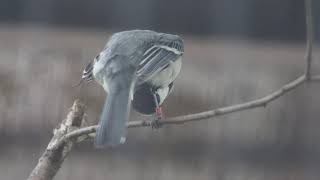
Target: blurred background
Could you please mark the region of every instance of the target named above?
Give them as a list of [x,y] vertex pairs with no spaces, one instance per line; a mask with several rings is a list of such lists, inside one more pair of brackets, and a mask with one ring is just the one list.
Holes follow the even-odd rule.
[[[148,29],[181,35],[185,42],[185,52],[182,70],[177,80],[174,92],[163,105],[166,117],[198,112],[251,100],[261,97],[273,91],[302,74],[305,69],[305,27],[304,4],[303,0],[175,0],[140,0],[136,1],[116,0],[76,0],[0,0],[0,175],[0,179],[14,180],[27,178],[51,138],[53,129],[64,119],[74,100],[79,97],[87,106],[88,119],[87,126],[96,124],[106,95],[102,88],[94,82],[77,88],[71,87],[79,81],[83,67],[98,54],[112,33],[123,30],[136,29]],[[319,83],[312,83],[303,85],[265,107],[227,115],[203,121],[177,126],[167,126],[157,130],[146,128],[129,129],[127,143],[112,150],[97,150],[88,142],[77,145],[65,161],[56,178],[61,180],[110,179],[174,179],[178,180],[199,179],[229,180],[268,179],[299,179],[314,180],[320,176],[319,110],[320,104]],[[319,15],[320,1],[313,0],[313,6],[315,21],[315,43],[312,73],[316,74],[320,73],[320,51],[318,46],[320,29]],[[149,119],[132,111],[130,120]]]

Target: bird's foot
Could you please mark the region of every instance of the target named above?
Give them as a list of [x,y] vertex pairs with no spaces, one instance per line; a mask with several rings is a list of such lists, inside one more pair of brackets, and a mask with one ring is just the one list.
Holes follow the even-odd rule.
[[161,120],[163,119],[163,115],[161,107],[157,107],[155,113],[155,118],[151,121],[151,125],[152,129],[157,129],[162,127],[162,125]]
[[154,119],[151,121],[151,125],[152,129],[158,129],[162,127],[162,124],[160,120],[158,119]]

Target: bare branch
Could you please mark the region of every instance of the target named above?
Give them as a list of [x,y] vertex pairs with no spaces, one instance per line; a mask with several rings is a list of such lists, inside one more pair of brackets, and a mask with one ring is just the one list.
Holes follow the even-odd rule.
[[[311,0],[305,0],[306,22],[306,34],[307,38],[306,57],[307,64],[306,67],[306,73],[295,80],[285,85],[278,90],[262,98],[247,102],[235,105],[233,105],[216,109],[199,113],[180,116],[169,118],[165,120],[161,121],[161,125],[174,124],[182,124],[186,122],[197,121],[231,113],[265,106],[272,101],[280,97],[286,93],[294,89],[307,80],[311,80],[316,81],[320,80],[320,76],[311,76],[312,47],[313,41],[313,25]],[[72,138],[81,137],[79,141],[87,139],[94,136],[97,126],[92,126],[84,128],[72,132],[63,136],[54,148],[59,148],[59,146],[63,144]],[[127,128],[136,127],[140,127],[151,126],[150,122],[144,121],[132,121],[127,123]]]
[[307,61],[306,74],[307,80],[310,80],[311,78],[311,65],[312,61],[313,39],[313,25],[312,8],[312,0],[305,0],[305,4],[306,22],[306,45],[307,43],[306,50],[306,57],[305,57]]
[[[79,129],[83,120],[84,112],[84,105],[76,100],[71,110],[68,115],[66,120],[62,122],[59,129],[55,130],[54,135],[44,153],[41,157],[37,165],[30,175],[28,180],[43,180],[52,179],[58,171],[66,156],[71,150],[74,143],[80,142],[94,137],[96,132],[97,126],[91,126]],[[306,32],[307,36],[306,59],[306,72],[295,80],[283,86],[270,94],[258,99],[239,104],[233,105],[199,113],[180,116],[170,118],[160,121],[161,125],[182,124],[187,122],[198,121],[232,113],[265,106],[271,102],[279,98],[300,85],[309,80],[318,81],[320,80],[320,75],[316,76],[311,76],[311,70],[313,35],[313,24],[311,8],[311,0],[305,0],[306,16]],[[151,122],[147,121],[132,121],[127,123],[127,128],[151,126]]]
[[[199,113],[180,116],[170,118],[160,121],[161,125],[178,124],[182,124],[188,122],[203,120],[214,117],[223,115],[254,108],[267,106],[267,104],[280,97],[286,93],[294,89],[306,81],[306,75],[303,75],[295,80],[285,85],[278,90],[266,96],[259,99],[243,103],[225,107],[219,108],[212,110]],[[80,140],[77,141],[80,142],[84,140],[95,136],[94,134],[96,130],[97,126],[90,126],[88,127],[82,128],[69,133],[63,136],[56,144],[52,149],[56,149],[70,139],[80,137]],[[138,127],[142,127],[151,126],[151,123],[148,121],[132,121],[127,123],[128,128]]]
[[76,130],[81,126],[84,113],[84,105],[80,101],[76,100],[73,105],[65,120],[61,123],[59,128],[54,130],[54,135],[47,147],[45,151],[39,160],[37,165],[33,170],[27,180],[49,180],[53,178],[60,168],[60,167],[68,153],[70,152],[75,141],[71,140],[70,138],[66,141],[59,145],[59,148],[51,148],[56,146],[56,143],[60,142],[59,140],[66,134],[72,132]]

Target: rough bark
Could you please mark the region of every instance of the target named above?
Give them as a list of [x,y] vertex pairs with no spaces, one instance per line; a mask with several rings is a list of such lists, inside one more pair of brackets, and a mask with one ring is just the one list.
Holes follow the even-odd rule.
[[37,165],[33,170],[27,180],[51,180],[56,175],[68,153],[70,152],[73,145],[76,139],[69,139],[68,142],[61,143],[59,147],[55,148],[57,144],[63,136],[71,132],[80,128],[83,120],[85,106],[78,100],[76,100],[67,116],[67,117],[53,133],[54,134],[45,151],[40,158]]

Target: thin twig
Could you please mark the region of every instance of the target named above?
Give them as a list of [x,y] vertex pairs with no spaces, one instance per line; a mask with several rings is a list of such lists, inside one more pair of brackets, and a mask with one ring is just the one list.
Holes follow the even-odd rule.
[[[306,75],[303,75],[295,80],[285,85],[278,90],[266,96],[259,99],[239,104],[233,105],[212,110],[199,113],[180,116],[170,118],[160,121],[161,125],[178,124],[182,124],[188,122],[203,120],[214,117],[232,113],[235,112],[242,111],[247,109],[251,109],[259,107],[263,107],[274,100],[282,96],[286,93],[294,89],[306,81]],[[88,138],[82,138],[87,139],[94,136],[95,135],[89,136],[87,135],[95,133],[97,126],[90,126],[88,127],[82,128],[69,133],[64,136],[59,140],[53,148],[57,148],[66,142],[70,139],[86,135]],[[151,123],[148,121],[132,121],[127,123],[128,128],[138,127],[142,127],[151,126]]]
[[306,57],[305,57],[307,61],[306,72],[307,81],[311,79],[311,65],[312,61],[313,39],[313,25],[312,8],[312,0],[305,0],[305,4],[306,22]]
[[[199,113],[180,116],[169,118],[165,120],[161,121],[161,125],[176,124],[182,124],[186,122],[197,121],[206,119],[231,113],[265,106],[269,103],[277,99],[285,94],[290,91],[294,89],[303,83],[308,80],[313,80],[315,81],[320,80],[320,76],[315,76],[311,77],[311,67],[312,55],[313,33],[313,24],[312,13],[311,0],[305,0],[306,18],[306,45],[307,43],[306,52],[306,74],[302,75],[293,81],[285,85],[278,90],[262,98],[247,102],[243,103],[220,108],[212,110]],[[97,126],[91,126],[84,128],[80,129],[67,134],[61,138],[54,148],[59,148],[59,146],[70,139],[82,136],[87,136],[81,139],[85,140],[95,135],[88,135],[96,132]],[[151,126],[150,122],[144,121],[132,121],[127,123],[127,128],[136,127],[140,127]]]
[[[37,165],[28,178],[30,180],[37,180],[52,179],[58,171],[64,159],[71,150],[74,143],[80,142],[94,137],[97,126],[92,126],[79,129],[84,113],[84,106],[76,100],[68,116],[66,121],[62,122],[59,129],[56,130],[53,137],[44,153],[41,157]],[[313,80],[317,81],[320,80],[320,76],[311,76],[310,67],[311,69],[312,54],[313,32],[312,33],[313,24],[311,8],[311,0],[305,0],[306,12],[307,41],[306,54],[306,72],[295,80],[283,86],[278,90],[259,99],[239,104],[233,105],[199,113],[169,118],[160,122],[162,125],[175,124],[182,124],[186,122],[198,121],[214,117],[255,108],[265,106],[269,103],[279,98],[300,85],[309,80]],[[151,126],[151,122],[147,121],[132,121],[127,123],[127,128]]]

